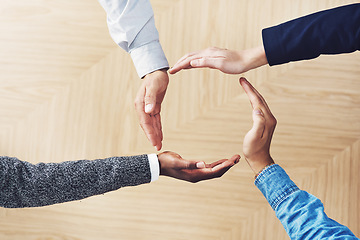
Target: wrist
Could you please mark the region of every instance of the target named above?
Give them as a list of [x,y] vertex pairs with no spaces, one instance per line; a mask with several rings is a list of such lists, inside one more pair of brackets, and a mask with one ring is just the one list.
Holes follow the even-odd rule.
[[248,70],[254,69],[267,64],[268,63],[263,45],[261,45],[257,47],[251,49],[245,50],[248,57],[248,61],[247,66]]
[[269,169],[267,168],[275,164],[273,161],[272,163],[270,163],[264,167],[256,174],[255,173],[255,178],[254,176],[255,180],[264,170]]
[[167,69],[160,69],[147,74],[148,75],[145,75],[143,79],[145,80],[154,81],[161,81],[161,85],[166,84],[166,86],[168,85],[169,81],[169,75],[168,77]]
[[167,152],[162,152],[157,155],[159,164],[159,175],[168,176],[169,176],[169,171],[171,167],[171,161],[169,161],[169,155],[168,157]]
[[275,163],[271,157],[272,156],[269,156],[261,160],[251,160],[247,158],[246,159],[246,160],[256,176],[263,170],[268,166],[275,164]]
[[167,70],[169,69],[167,68],[161,68],[163,69],[158,69],[148,73],[144,76],[144,78],[157,75],[166,76],[168,76]]
[[162,153],[158,154],[157,156],[159,164],[159,175],[163,175],[163,174],[162,165],[163,167],[162,160],[162,156],[161,158]]

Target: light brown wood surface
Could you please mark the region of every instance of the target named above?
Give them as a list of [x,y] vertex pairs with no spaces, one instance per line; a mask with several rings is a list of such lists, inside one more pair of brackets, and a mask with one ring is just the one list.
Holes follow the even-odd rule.
[[[33,163],[98,158],[154,152],[139,126],[133,104],[136,92],[141,82],[128,55],[112,42],[107,30],[105,13],[97,1],[23,0],[14,1],[6,0],[0,4],[0,154],[14,156]],[[120,190],[80,201],[33,209],[0,209],[0,240],[112,240],[116,239],[129,240],[172,240],[289,239],[261,193],[254,185],[252,172],[243,160],[220,179],[193,184],[162,177],[154,183]],[[316,59],[274,67],[265,66],[244,74],[264,96],[278,121],[271,151],[274,160],[283,166],[299,187],[320,198],[329,217],[349,227],[356,235],[360,235],[360,54],[356,53],[333,56],[322,56]],[[163,150],[172,150],[187,158],[211,162],[241,152],[243,137],[252,125],[250,104],[239,84],[237,75],[226,75],[213,70],[184,71],[172,76],[162,109],[162,119],[164,130]],[[261,29],[316,11],[359,1],[323,0],[266,1],[258,0],[152,0],[160,40],[171,66],[185,53],[213,46],[231,49],[245,49],[261,44]]]

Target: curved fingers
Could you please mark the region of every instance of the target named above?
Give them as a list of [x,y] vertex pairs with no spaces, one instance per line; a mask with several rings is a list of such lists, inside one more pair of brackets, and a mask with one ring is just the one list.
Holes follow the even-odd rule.
[[156,119],[154,120],[157,131],[159,136],[160,142],[163,140],[162,126],[161,122],[161,118],[160,114],[161,113],[157,114],[152,118]]
[[160,150],[162,145],[161,142],[162,134],[160,133],[161,129],[160,116],[157,117],[147,114],[144,109],[145,105],[144,99],[145,93],[145,89],[142,85],[138,92],[135,102],[135,107],[140,124],[140,125],[144,132],[146,136],[153,146],[158,150]]
[[193,52],[186,54],[179,59],[175,64],[175,65],[179,63],[180,63],[186,59],[195,55],[199,54],[201,51],[197,51]]
[[244,77],[240,78],[240,83],[244,90],[248,96],[253,108],[253,109],[260,108],[262,111],[266,120],[269,116],[273,117],[271,111],[262,95],[244,78],[242,78]]
[[276,120],[271,111],[268,105],[262,95],[244,78],[240,78],[240,83],[247,94],[249,98],[253,108],[256,112],[256,109],[260,109],[260,110],[265,121],[265,128],[263,133],[263,137],[272,139],[271,138],[273,133],[276,125]]
[[169,72],[170,74],[174,74],[183,69],[187,69],[191,68],[190,62],[191,60],[189,59],[195,59],[194,56],[196,56],[202,51],[196,51],[198,52],[194,52],[186,54],[182,57],[175,63],[173,67],[170,68]]
[[[223,49],[218,48],[214,47],[209,47],[209,48],[199,51],[187,54],[180,58],[169,71],[172,75],[179,71],[185,69],[189,69],[195,67],[206,67],[205,61],[213,60],[217,58],[226,58],[226,54],[223,54]],[[204,60],[203,63],[205,64],[192,65],[191,62],[195,60]]]
[[201,169],[188,170],[184,170],[184,173],[189,177],[191,182],[196,182],[220,177],[225,173],[233,166],[239,162],[240,156],[241,155],[235,155],[228,159],[222,159],[210,164],[206,164],[206,167]]

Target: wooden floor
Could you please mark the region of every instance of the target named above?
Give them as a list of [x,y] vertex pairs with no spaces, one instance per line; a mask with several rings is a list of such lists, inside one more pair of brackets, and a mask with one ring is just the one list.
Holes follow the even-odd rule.
[[[113,43],[108,33],[104,12],[96,0],[63,1],[59,0],[4,0],[0,9],[0,154],[14,156],[33,163],[102,158],[110,156],[149,153],[154,151],[140,129],[133,105],[134,98],[141,81],[137,76],[129,56]],[[129,240],[172,240],[289,239],[259,190],[254,186],[252,173],[243,159],[239,164],[221,179],[192,184],[163,177],[151,184],[128,188],[80,201],[33,209],[0,209],[0,240],[6,240]],[[244,74],[264,96],[279,122],[272,144],[272,156],[277,163],[281,164],[300,187],[321,199],[329,216],[348,227],[360,238],[360,54],[356,53],[335,56],[323,56],[318,59],[274,67],[263,67]],[[212,161],[241,152],[243,137],[252,125],[250,105],[238,82],[239,76],[228,76],[213,70],[194,70],[179,73],[171,77],[162,112],[164,135],[163,149],[177,152],[185,158]],[[185,53],[213,46],[231,49],[244,49],[261,44],[261,29],[300,16],[320,10],[359,1],[335,0],[268,0],[152,0],[162,45],[171,65]]]

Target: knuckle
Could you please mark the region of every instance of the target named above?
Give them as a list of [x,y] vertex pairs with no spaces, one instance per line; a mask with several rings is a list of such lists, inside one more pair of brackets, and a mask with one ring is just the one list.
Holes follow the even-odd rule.
[[150,86],[146,88],[146,91],[145,98],[149,98],[154,96],[155,94],[156,96],[156,90],[157,88],[153,86]]

